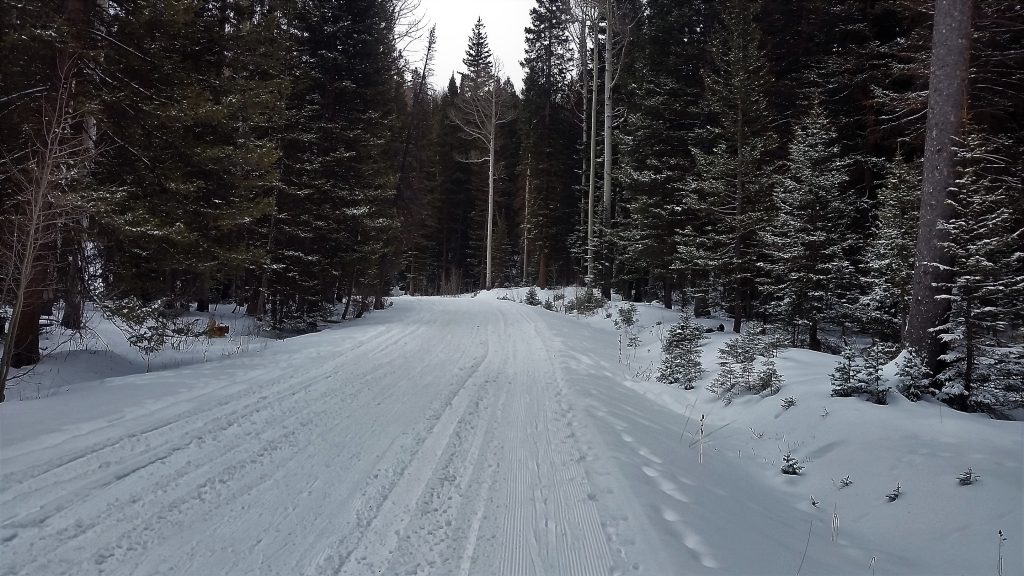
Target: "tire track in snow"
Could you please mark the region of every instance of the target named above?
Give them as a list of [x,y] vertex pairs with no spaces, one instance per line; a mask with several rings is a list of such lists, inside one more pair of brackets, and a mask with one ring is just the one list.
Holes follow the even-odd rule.
[[[307,427],[294,428],[286,425],[298,419],[309,423],[310,407],[317,413],[330,409],[329,396],[339,390],[337,383],[328,383],[338,366],[332,362],[319,367],[301,386],[290,383],[278,373],[269,375],[270,391],[252,385],[246,398],[230,397],[215,406],[199,407],[167,425],[122,436],[117,442],[99,446],[96,452],[45,469],[40,476],[18,487],[24,489],[8,493],[34,512],[5,521],[4,528],[30,529],[29,557],[52,567],[25,573],[55,573],[60,558],[93,559],[96,573],[103,573],[109,561],[121,558],[122,552],[143,550],[154,540],[155,526],[165,525],[200,505],[211,503],[203,495],[228,488],[233,478],[250,471],[287,445],[281,439],[298,437]],[[360,343],[338,358],[345,359],[365,348],[384,347],[394,343],[396,338],[409,336],[421,329],[415,325],[400,333],[387,333]],[[128,455],[137,455],[128,466],[115,464]],[[91,542],[114,539],[110,545],[95,548]],[[74,488],[69,490],[64,481],[71,472]],[[239,485],[230,485],[230,497],[235,496]],[[224,437],[248,439],[242,442],[231,442]],[[149,513],[140,515],[138,507],[149,508]],[[315,398],[307,397],[310,390],[320,394]],[[81,569],[67,566],[72,574]],[[57,476],[56,481],[48,482],[50,476]],[[44,555],[31,552],[45,549]],[[5,502],[4,511],[12,509]]]
[[[333,574],[380,574],[397,546],[402,531],[408,523],[454,432],[474,396],[481,389],[480,372],[491,356],[490,339],[483,338],[485,349],[482,355],[470,355],[471,347],[461,346],[461,353],[472,357],[459,382],[445,403],[443,412],[436,416],[433,426],[418,442],[412,455],[395,473],[395,481],[387,488],[379,502],[373,497],[363,509],[365,526],[351,548],[344,543],[339,550],[329,551],[314,564],[307,574],[320,574],[326,571]],[[456,362],[447,362],[462,367],[461,359]],[[371,493],[380,491],[375,487],[370,486]],[[481,339],[470,338],[471,343]]]

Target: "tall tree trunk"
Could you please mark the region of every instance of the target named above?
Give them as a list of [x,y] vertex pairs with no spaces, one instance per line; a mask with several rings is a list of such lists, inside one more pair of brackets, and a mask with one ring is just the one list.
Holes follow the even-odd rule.
[[952,216],[951,189],[955,180],[955,148],[962,131],[969,68],[972,21],[972,0],[936,0],[934,18],[924,165],[916,257],[906,337],[907,344],[923,355],[927,366],[935,375],[939,372],[944,346],[932,330],[946,321],[950,308],[950,286],[952,279],[952,256],[945,247],[950,235],[941,225]]
[[595,273],[594,266],[594,210],[596,187],[597,124],[598,87],[597,83],[599,58],[598,26],[595,21],[593,28],[593,73],[590,128],[590,151],[587,235],[587,253],[588,259],[587,286],[592,287]]
[[209,302],[210,286],[210,274],[208,270],[203,270],[198,276],[195,296],[196,300],[196,312],[209,312],[210,308]]
[[73,250],[71,261],[71,269],[68,273],[63,297],[64,305],[61,321],[61,326],[70,330],[82,330],[84,323],[84,300],[81,264],[81,260],[77,244]]
[[[488,178],[489,182],[486,236],[486,276],[485,289],[490,290],[492,286],[492,243],[494,212],[495,154],[496,128],[492,133],[489,146],[489,174]],[[492,118],[496,118],[495,101],[492,114]],[[492,90],[496,92],[497,86]]]
[[49,267],[48,263],[35,261],[28,271],[28,280],[23,289],[23,294],[20,304],[20,313],[12,320],[10,344],[11,348],[9,365],[13,368],[19,368],[38,363],[41,358],[39,343],[40,320],[44,306],[47,289],[46,283],[49,275]]
[[[606,0],[605,78],[604,93],[604,160],[603,179],[604,225],[609,231],[614,217],[612,193],[613,131],[613,87],[615,70],[622,62],[616,63],[614,53],[615,36],[616,31],[613,24],[615,17],[614,0]],[[607,267],[607,275],[601,289],[603,298],[611,299],[611,284],[614,267],[614,258],[610,249],[604,256]],[[611,246],[606,242],[606,248]]]
[[528,251],[529,229],[529,212],[531,168],[531,159],[528,155],[527,164],[527,168],[525,186],[524,209],[523,234],[523,281],[525,284],[528,280]]
[[818,333],[818,321],[816,317],[810,320],[809,329],[809,337],[808,346],[811,351],[821,351],[822,348],[820,339]]

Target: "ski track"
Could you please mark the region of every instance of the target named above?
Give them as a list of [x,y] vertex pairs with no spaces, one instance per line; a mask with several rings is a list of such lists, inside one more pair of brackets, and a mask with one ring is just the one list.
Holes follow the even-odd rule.
[[[597,406],[581,376],[563,370],[570,363],[587,373],[600,369],[594,361],[551,350],[559,341],[534,315],[545,312],[505,302],[418,298],[403,304],[400,320],[333,330],[313,337],[315,358],[297,356],[253,370],[239,369],[239,362],[190,367],[182,377],[220,380],[208,390],[181,396],[137,414],[96,422],[34,447],[5,447],[0,476],[0,575],[299,574],[317,576],[489,574],[515,576],[626,574],[644,571],[638,559],[659,564],[642,534],[673,527],[700,565],[715,566],[708,547],[684,524],[687,496],[660,466],[668,455],[638,444],[628,432],[629,411],[608,412]],[[662,490],[665,506],[644,511],[630,490]],[[644,471],[640,485],[624,481],[622,466]],[[637,462],[605,455],[610,446],[631,455]],[[630,394],[631,411],[646,400],[621,388],[615,394]]]

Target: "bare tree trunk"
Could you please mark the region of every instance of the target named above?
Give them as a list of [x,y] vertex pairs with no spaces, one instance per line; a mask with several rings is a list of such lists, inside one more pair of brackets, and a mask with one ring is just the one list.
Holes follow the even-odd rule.
[[950,308],[949,294],[952,277],[952,256],[944,246],[950,236],[941,224],[951,218],[951,189],[955,180],[955,148],[962,131],[969,68],[972,21],[972,0],[936,0],[934,19],[925,151],[916,259],[906,337],[908,345],[923,354],[927,366],[934,375],[938,373],[944,345],[931,330],[945,322]]
[[9,370],[40,361],[39,340],[39,323],[58,235],[62,225],[71,219],[70,199],[65,188],[69,180],[86,160],[81,138],[69,139],[74,115],[69,111],[73,72],[71,58],[60,70],[56,95],[48,107],[44,105],[43,122],[28,155],[28,163],[18,167],[9,162],[8,178],[18,194],[13,204],[18,210],[12,221],[12,234],[9,258],[15,271],[14,304],[10,321],[11,327],[6,336],[3,354],[0,358],[0,401],[3,400]]
[[737,100],[736,107],[737,111],[736,126],[737,166],[735,198],[735,218],[737,227],[734,245],[735,270],[734,319],[733,332],[741,333],[747,298],[747,284],[743,275],[746,271],[740,267],[745,258],[746,245],[746,231],[742,221],[745,209],[744,196],[745,173],[744,168],[744,142],[743,138],[744,118],[741,98]]
[[597,120],[597,106],[598,102],[597,75],[599,56],[598,27],[595,22],[593,26],[593,79],[590,130],[590,156],[587,233],[588,259],[587,286],[592,288],[594,277],[594,209],[596,186]]
[[202,270],[198,276],[195,294],[196,302],[196,312],[209,312],[210,308],[209,302],[210,286],[211,280],[209,270]]
[[523,239],[523,281],[525,284],[528,280],[528,250],[529,228],[529,212],[531,165],[531,160],[528,156],[527,163],[527,169],[525,187],[524,210]]
[[[485,289],[490,290],[492,286],[492,246],[494,211],[495,158],[496,140],[496,130],[492,130],[489,146],[488,204],[486,234],[486,278]],[[496,100],[497,86],[492,91],[491,125],[495,126],[497,117],[497,104]]]
[[63,296],[64,306],[61,321],[61,326],[70,330],[82,330],[84,323],[84,298],[83,275],[78,245],[73,248],[71,260],[71,269],[68,274]]

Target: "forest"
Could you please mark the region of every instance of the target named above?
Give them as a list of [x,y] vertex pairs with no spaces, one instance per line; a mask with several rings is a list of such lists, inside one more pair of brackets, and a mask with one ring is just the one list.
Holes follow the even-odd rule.
[[[395,291],[415,296],[451,295],[508,286],[586,286],[586,299],[621,297],[722,317],[737,334],[750,324],[784,334],[790,345],[839,354],[857,334],[892,356],[906,350],[922,389],[958,409],[1003,414],[1024,405],[1024,18],[1018,0],[536,0],[522,62],[497,62],[488,43],[488,21],[467,30],[464,68],[456,77],[434,78],[436,34],[411,0],[0,0],[0,331],[4,336],[0,397],[9,370],[40,362],[39,326],[59,302],[63,327],[81,330],[87,301],[132,330],[138,346],[160,346],[181,310],[207,311],[213,303],[232,303],[277,333],[299,333],[385,307]],[[502,69],[522,65],[523,86],[514,86]]]

